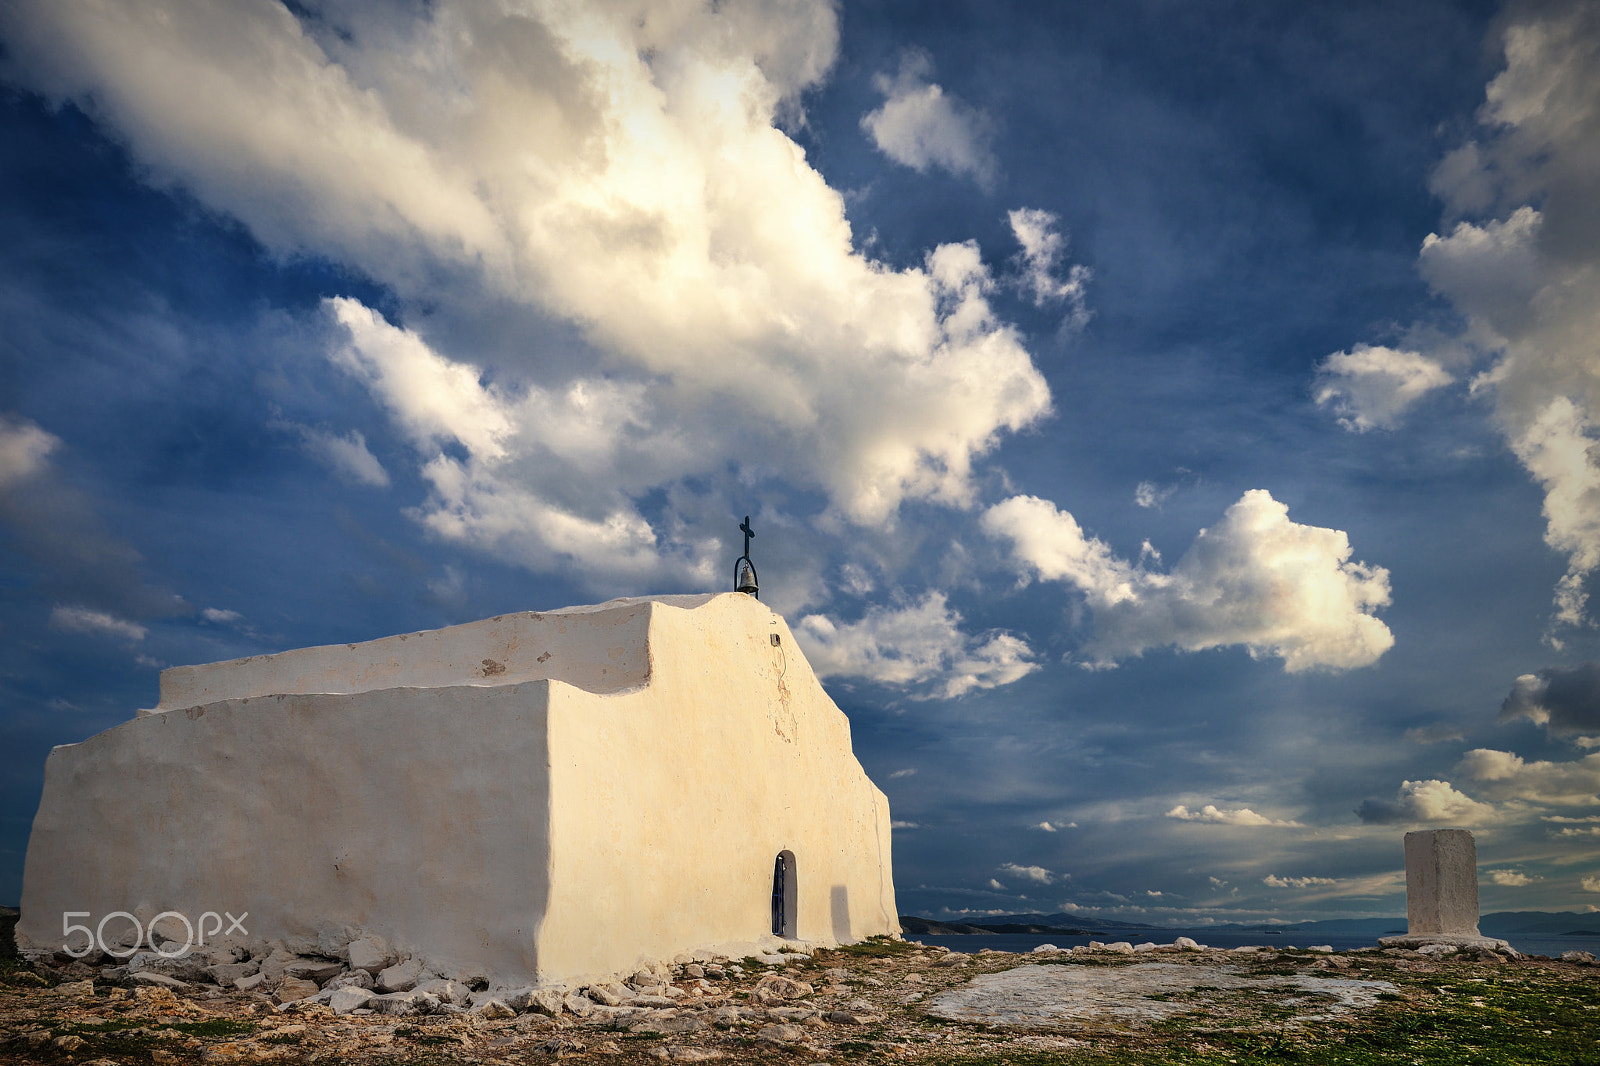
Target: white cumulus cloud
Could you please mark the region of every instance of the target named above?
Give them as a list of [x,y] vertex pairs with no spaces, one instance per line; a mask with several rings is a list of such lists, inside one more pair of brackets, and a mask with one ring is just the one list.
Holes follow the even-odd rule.
[[1478,801],[1456,789],[1450,782],[1437,779],[1403,781],[1394,801],[1365,800],[1356,812],[1361,821],[1373,824],[1401,824],[1481,825],[1497,821],[1498,813],[1492,805]]
[[1586,621],[1589,580],[1600,564],[1600,284],[1600,133],[1600,7],[1582,0],[1515,6],[1503,25],[1504,68],[1487,87],[1478,136],[1447,156],[1434,173],[1433,188],[1446,202],[1450,226],[1426,237],[1418,258],[1423,277],[1467,318],[1467,343],[1490,353],[1492,364],[1473,384],[1493,397],[1496,418],[1514,452],[1544,490],[1545,541],[1567,559],[1567,570],[1555,589],[1553,629]]
[[1301,823],[1291,820],[1275,820],[1243,807],[1230,810],[1221,809],[1211,804],[1206,804],[1198,811],[1190,811],[1187,806],[1179,804],[1166,812],[1166,817],[1179,820],[1238,826],[1257,826],[1300,827]]
[[1600,893],[1600,875],[1593,877],[1588,877],[1582,878],[1580,882],[1581,887],[1584,891]]
[[1439,364],[1418,352],[1358,344],[1350,350],[1331,354],[1319,365],[1314,397],[1318,405],[1330,409],[1345,428],[1358,432],[1394,427],[1408,409],[1429,392],[1449,384],[1455,379]]
[[1506,887],[1522,887],[1536,882],[1543,879],[1514,869],[1493,869],[1484,871],[1486,875],[1494,885]]
[[1484,794],[1496,799],[1512,799],[1547,805],[1600,805],[1600,751],[1570,762],[1528,761],[1511,752],[1488,749],[1474,749],[1464,755],[1456,772],[1475,780]]
[[1015,496],[987,510],[981,521],[986,533],[1010,543],[1012,554],[1027,575],[1069,583],[1083,592],[1094,615],[1095,634],[1087,650],[1104,663],[1166,645],[1189,651],[1243,644],[1253,656],[1277,655],[1290,673],[1318,668],[1347,669],[1372,664],[1394,643],[1392,633],[1370,612],[1390,602],[1388,572],[1353,560],[1348,538],[1344,532],[1290,522],[1287,509],[1264,490],[1251,490],[1227,510],[1221,522],[1203,531],[1170,572],[1153,571],[1119,558],[1104,542],[1086,535],[1072,515],[1037,497]]
[[841,624],[819,613],[803,616],[794,631],[818,677],[859,677],[885,684],[924,686],[920,695],[950,697],[1014,682],[1039,668],[1027,644],[1009,633],[995,632],[975,637],[961,630],[962,616],[948,606],[943,592],[930,591],[919,601],[903,607],[871,606],[859,621]]
[[1005,863],[998,867],[999,871],[1020,878],[1046,885],[1054,884],[1057,876],[1051,871],[1043,867],[1030,865],[1026,866],[1013,863]]
[[932,60],[926,53],[914,50],[903,54],[895,76],[879,74],[874,85],[886,98],[883,104],[863,117],[860,123],[879,150],[895,161],[921,172],[936,166],[954,175],[971,178],[983,187],[993,186],[998,166],[990,146],[994,127],[990,117],[946,92],[931,80]]
[[[341,8],[306,18],[274,0],[132,0],[110,5],[23,0],[0,7],[13,76],[56,102],[76,102],[127,146],[143,173],[239,220],[274,253],[327,257],[388,287],[397,309],[389,320],[346,297],[328,302],[336,333],[329,355],[367,387],[410,441],[430,496],[411,511],[435,534],[536,569],[567,568],[596,584],[720,585],[724,548],[704,533],[703,515],[737,513],[729,497],[775,481],[816,492],[821,518],[883,527],[909,499],[966,508],[975,502],[974,466],[1008,434],[1048,414],[1050,391],[1014,328],[990,309],[995,280],[975,243],[943,244],[903,270],[858,253],[842,201],[781,127],[834,61],[838,13],[831,1],[550,5],[440,3]],[[935,91],[915,60],[889,86],[879,131],[927,163],[990,174],[977,114]],[[340,426],[322,450],[355,479],[378,484],[381,466]]]

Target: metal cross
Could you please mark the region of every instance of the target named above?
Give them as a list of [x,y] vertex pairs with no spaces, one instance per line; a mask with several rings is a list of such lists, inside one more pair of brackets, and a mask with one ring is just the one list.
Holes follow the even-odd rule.
[[750,525],[750,516],[745,516],[743,523],[739,527],[744,535],[744,557],[748,559],[749,555],[750,540],[756,535]]

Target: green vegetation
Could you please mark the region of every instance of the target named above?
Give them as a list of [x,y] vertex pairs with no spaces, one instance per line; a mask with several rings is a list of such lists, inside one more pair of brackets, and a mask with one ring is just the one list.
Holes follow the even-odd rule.
[[884,936],[878,936],[850,945],[843,945],[833,950],[840,954],[851,957],[884,957],[904,954],[920,949],[917,945],[902,941],[897,941]]

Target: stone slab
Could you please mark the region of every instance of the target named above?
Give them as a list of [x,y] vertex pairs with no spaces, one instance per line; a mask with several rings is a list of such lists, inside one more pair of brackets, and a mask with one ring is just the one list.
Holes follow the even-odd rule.
[[1220,1002],[1230,996],[1249,1002],[1252,993],[1267,993],[1274,1005],[1297,1007],[1297,1022],[1315,1022],[1376,1005],[1378,994],[1397,992],[1392,982],[1293,975],[1253,976],[1236,967],[1161,963],[1140,963],[1126,966],[1032,965],[977,977],[928,1001],[927,1013],[950,1021],[1028,1029],[1095,1032],[1124,1032],[1148,1028],[1152,1024]]

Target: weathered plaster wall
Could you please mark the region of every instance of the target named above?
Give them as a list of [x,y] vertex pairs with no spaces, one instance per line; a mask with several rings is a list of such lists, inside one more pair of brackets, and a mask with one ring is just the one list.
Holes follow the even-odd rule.
[[[184,708],[220,700],[281,693],[351,693],[403,687],[431,688],[455,685],[501,685],[546,678],[558,679],[592,692],[614,691],[646,683],[650,674],[646,632],[653,600],[635,599],[554,611],[511,614],[462,625],[353,644],[314,647],[205,665],[176,667],[161,672],[159,711]],[[660,602],[694,605],[710,600],[710,596],[663,597]]]
[[751,597],[727,594],[508,616],[434,632],[167,672],[161,711],[52,752],[27,860],[19,944],[58,948],[63,911],[132,911],[146,921],[157,912],[247,911],[253,940],[286,940],[298,951],[372,932],[443,968],[516,980],[570,981],[632,969],[639,960],[697,948],[751,945],[769,937],[772,861],[785,848],[798,858],[798,937],[824,943],[898,930],[889,865],[889,806],[851,754],[848,721],[822,690],[781,619]]
[[[27,853],[19,946],[60,947],[63,911],[89,911],[91,924],[112,911],[131,911],[144,922],[168,909],[196,919],[206,911],[250,913],[244,924],[254,941],[286,940],[308,950],[349,928],[380,934],[399,946],[509,974],[537,968],[535,935],[548,881],[547,680],[497,688],[395,689],[363,694],[260,696],[131,720],[79,744],[55,748],[47,762],[45,789]],[[120,920],[106,932],[130,928]]]
[[782,619],[750,597],[730,593],[691,611],[658,605],[649,623],[654,670],[650,686],[598,702],[555,685],[550,714],[553,795],[582,797],[577,803],[553,802],[551,834],[553,877],[548,916],[541,937],[541,958],[550,971],[575,979],[632,968],[640,956],[663,958],[687,946],[731,949],[769,936],[773,861],[783,849],[795,853],[798,884],[798,939],[824,944],[898,931],[890,867],[888,803],[852,755],[848,720],[820,687]]

